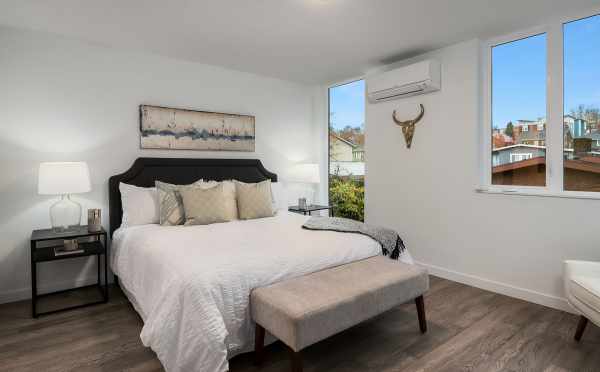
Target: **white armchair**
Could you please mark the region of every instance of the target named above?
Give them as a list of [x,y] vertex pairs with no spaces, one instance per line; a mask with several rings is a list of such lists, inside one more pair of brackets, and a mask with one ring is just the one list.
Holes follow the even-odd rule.
[[580,341],[588,321],[588,320],[600,327],[600,262],[568,260],[564,262],[564,281],[566,297],[568,301],[581,315],[574,339]]

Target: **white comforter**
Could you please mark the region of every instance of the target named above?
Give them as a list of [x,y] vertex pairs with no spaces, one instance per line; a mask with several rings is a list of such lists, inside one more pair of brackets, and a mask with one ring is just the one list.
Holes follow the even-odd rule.
[[[281,211],[276,217],[201,226],[162,227],[157,225],[145,225],[119,229],[113,237],[111,269],[118,275],[127,294],[144,321],[141,337],[143,344],[152,348],[157,354],[167,371],[194,371],[223,372],[228,370],[228,357],[252,349],[254,326],[249,315],[249,295],[252,289],[294,277],[381,254],[381,246],[368,237],[356,234],[304,230],[300,227],[308,217]],[[406,252],[400,259],[411,262],[410,256]]]

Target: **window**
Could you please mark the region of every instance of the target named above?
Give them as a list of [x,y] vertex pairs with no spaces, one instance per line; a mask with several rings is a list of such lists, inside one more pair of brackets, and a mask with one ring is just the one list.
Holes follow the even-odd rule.
[[484,83],[484,124],[482,180],[485,189],[494,192],[532,193],[546,195],[600,198],[600,148],[600,69],[597,64],[600,59],[600,15],[594,15],[584,19],[559,21],[538,28],[534,31],[501,38],[487,42],[483,50],[483,60],[486,65]]
[[600,15],[567,23],[563,26],[564,48],[564,142],[563,147],[564,159],[563,163],[564,173],[564,189],[575,191],[600,191],[600,129],[600,70],[597,65],[600,58]]
[[511,158],[510,161],[511,163],[531,159],[533,158],[533,154],[531,153],[523,153],[521,154],[511,154]]
[[[492,157],[493,161],[492,172],[492,184],[497,185],[542,186],[546,185],[546,158],[545,147],[538,145],[545,141],[546,93],[546,33],[493,46],[491,63],[492,71]],[[536,161],[524,163],[521,160],[532,159],[534,155],[530,150],[532,145],[539,146],[534,153]]]
[[364,132],[365,110],[365,83],[364,79],[329,88],[329,203],[334,206],[334,212],[336,216],[364,221],[364,188],[365,154],[364,147],[365,137]]

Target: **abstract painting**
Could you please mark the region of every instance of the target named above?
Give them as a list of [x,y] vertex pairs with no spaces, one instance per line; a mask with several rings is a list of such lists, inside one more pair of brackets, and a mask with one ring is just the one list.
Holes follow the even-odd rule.
[[219,113],[189,110],[145,105],[140,105],[140,114],[141,149],[170,149],[216,151],[242,151],[251,152],[255,151],[255,116]]

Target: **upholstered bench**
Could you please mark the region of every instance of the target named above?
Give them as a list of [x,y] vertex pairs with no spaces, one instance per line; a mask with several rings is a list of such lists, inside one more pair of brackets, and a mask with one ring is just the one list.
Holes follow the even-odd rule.
[[299,352],[306,347],[378,315],[398,305],[414,299],[417,306],[418,316],[421,332],[426,333],[426,324],[424,304],[422,295],[428,290],[429,282],[427,272],[419,267],[398,262],[382,256],[378,256],[284,281],[265,287],[255,289],[251,294],[250,302],[252,318],[256,322],[255,353],[257,365],[263,360],[265,329],[284,343],[291,349],[292,372],[302,372],[302,361]]

